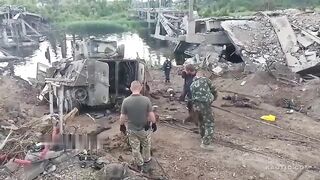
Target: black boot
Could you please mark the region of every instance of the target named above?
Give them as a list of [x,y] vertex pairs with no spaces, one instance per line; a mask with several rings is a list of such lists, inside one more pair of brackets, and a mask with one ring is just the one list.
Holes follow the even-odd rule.
[[143,171],[143,169],[144,165],[141,166],[137,165],[137,171],[140,173],[144,172]]
[[152,164],[152,160],[151,158],[148,162],[144,162],[144,164],[142,168],[142,172],[144,173],[148,173],[147,174],[151,173],[152,167],[151,162]]

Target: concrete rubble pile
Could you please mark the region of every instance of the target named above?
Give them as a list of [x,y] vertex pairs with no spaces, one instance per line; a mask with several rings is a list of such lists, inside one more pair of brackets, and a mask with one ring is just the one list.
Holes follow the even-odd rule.
[[224,50],[224,46],[219,46],[211,45],[201,44],[195,48],[189,50],[190,54],[195,54],[194,58],[191,58],[186,61],[186,63],[191,63],[200,64],[200,66],[204,68],[213,72],[218,75],[229,70],[230,66],[232,66],[232,62],[227,61],[223,58],[222,54]]
[[221,24],[223,28],[227,31],[229,36],[238,49],[238,53],[243,57],[243,59],[247,66],[247,68],[252,66],[254,67],[247,70],[252,71],[264,70],[265,66],[273,62],[277,62],[281,64],[286,64],[285,57],[284,53],[281,50],[281,46],[277,38],[277,36],[271,24],[266,17],[262,16],[256,16],[254,20],[250,21],[246,20],[239,20],[225,21]]
[[[291,74],[290,77],[295,78],[293,74],[297,73],[304,76],[310,74],[318,76],[320,75],[318,72],[320,60],[319,56],[320,48],[320,25],[318,25],[320,20],[320,13],[310,11],[290,10],[282,10],[284,11],[261,12],[257,13],[253,18],[240,20],[236,19],[232,20],[220,20],[221,26],[226,33],[235,49],[233,54],[239,55],[243,61],[244,72],[269,71],[276,71],[284,76]],[[226,61],[220,58],[226,48],[222,45],[213,45],[201,44],[186,51],[194,55],[195,63],[201,63],[209,68],[216,74],[222,73],[229,68],[233,66],[230,60]]]

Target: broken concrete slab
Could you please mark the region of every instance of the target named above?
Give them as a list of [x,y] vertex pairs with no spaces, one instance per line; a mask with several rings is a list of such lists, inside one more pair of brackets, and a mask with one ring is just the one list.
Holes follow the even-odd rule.
[[279,17],[271,17],[270,20],[276,32],[283,51],[285,52],[288,67],[290,67],[293,72],[298,72],[316,65],[318,61],[315,54],[310,52],[307,52],[306,56],[310,54],[311,57],[304,57],[303,58],[304,54],[301,54],[297,56],[297,54],[292,54],[293,52],[297,52],[298,47],[297,42],[298,40],[305,46],[310,46],[314,43],[314,39],[308,38],[308,39],[302,36],[301,36],[297,39],[293,30],[286,16],[281,16]]
[[298,72],[304,69],[301,67],[301,63],[300,63],[299,59],[293,56],[289,53],[284,54],[286,55],[287,62],[288,62],[287,64],[289,68],[292,68],[290,69],[294,72]]
[[309,61],[313,62],[317,61],[317,56],[316,58],[317,52],[313,51],[315,52],[310,52],[306,57],[307,61]]
[[315,41],[308,37],[304,35],[298,34],[297,37],[298,42],[303,46],[306,48],[313,44]]
[[281,45],[282,49],[284,53],[291,53],[293,48],[298,46],[296,36],[286,16],[281,16],[279,17],[271,17],[270,20],[278,36],[279,41]]
[[307,52],[306,50],[304,54],[307,56],[311,56],[317,53],[316,51],[311,51],[307,50]]
[[299,28],[300,29],[302,34],[309,37],[309,38],[313,40],[319,44],[320,44],[320,38],[315,34],[314,34],[311,32],[307,30],[305,30],[299,27],[295,26],[293,26]]

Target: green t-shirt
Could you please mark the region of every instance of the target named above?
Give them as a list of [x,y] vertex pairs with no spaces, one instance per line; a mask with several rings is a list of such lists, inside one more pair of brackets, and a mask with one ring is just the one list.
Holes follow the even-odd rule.
[[148,118],[148,113],[152,111],[152,106],[151,102],[149,98],[141,95],[132,95],[126,98],[125,98],[122,104],[121,113],[127,115],[128,119],[128,129],[130,130],[139,131],[143,130],[145,125],[147,124]]

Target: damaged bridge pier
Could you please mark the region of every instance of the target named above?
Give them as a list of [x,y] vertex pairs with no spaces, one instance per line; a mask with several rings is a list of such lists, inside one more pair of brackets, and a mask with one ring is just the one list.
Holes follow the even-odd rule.
[[[151,37],[161,40],[166,41],[173,45],[173,49],[175,53],[183,53],[189,56],[193,57],[196,55],[192,53],[192,47],[194,47],[194,44],[199,45],[207,45],[222,46],[226,45],[227,47],[232,46],[232,42],[225,31],[222,29],[221,22],[228,19],[212,18],[200,18],[197,13],[197,12],[193,10],[193,0],[189,0],[189,11],[183,11],[175,9],[171,6],[160,0],[157,4],[153,1],[143,2],[137,1],[133,1],[132,6],[132,10],[135,14],[137,18],[146,22],[147,22],[151,28],[150,24],[154,24],[154,28]],[[176,62],[180,64],[184,62]],[[219,52],[220,54],[223,52]],[[165,4],[166,6],[162,5]]]
[[39,38],[43,36],[42,33],[47,27],[46,22],[40,15],[28,12],[27,12],[25,8],[18,7],[12,6],[5,6],[0,8],[0,38],[1,44],[0,42],[0,47],[5,48],[20,47],[33,46],[37,46],[40,40]]

